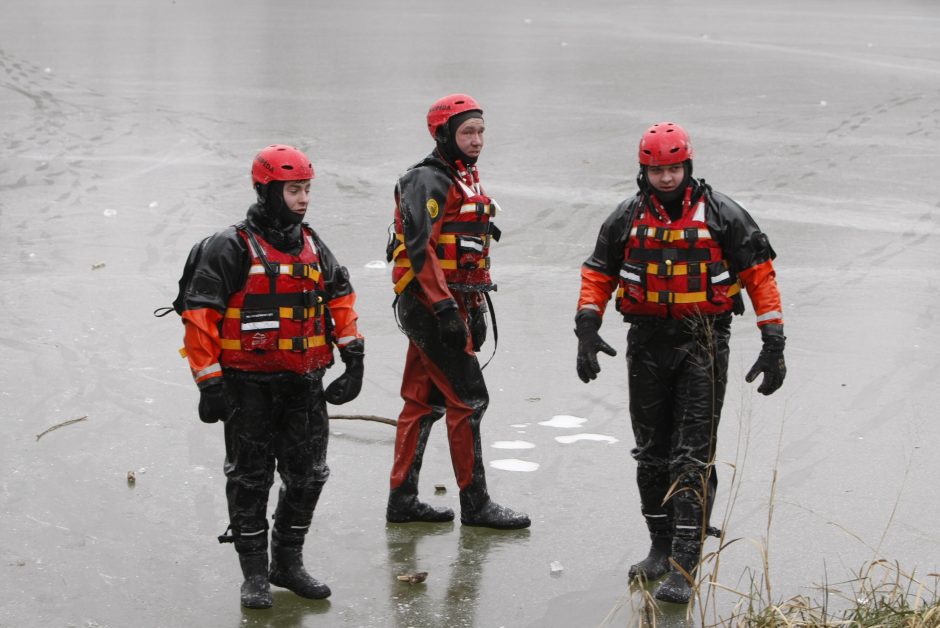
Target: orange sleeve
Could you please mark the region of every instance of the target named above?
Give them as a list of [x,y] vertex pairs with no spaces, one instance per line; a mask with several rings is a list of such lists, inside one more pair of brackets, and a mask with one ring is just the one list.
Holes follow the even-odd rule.
[[744,285],[756,314],[758,327],[768,324],[783,324],[783,318],[781,300],[775,276],[775,272],[772,262],[768,260],[739,272],[739,277]]
[[184,324],[184,347],[195,382],[199,385],[222,375],[219,359],[221,352],[221,342],[219,330],[219,324],[222,319],[222,314],[214,309],[205,308],[185,311],[181,314]]
[[581,266],[581,284],[577,310],[592,309],[596,311],[603,317],[608,302],[612,293],[615,289],[618,281],[616,277],[612,277],[587,266]]
[[354,292],[332,299],[328,305],[334,321],[334,333],[336,345],[341,348],[345,346],[350,342],[358,338],[364,338],[359,332],[357,325],[358,316],[354,308],[356,297]]

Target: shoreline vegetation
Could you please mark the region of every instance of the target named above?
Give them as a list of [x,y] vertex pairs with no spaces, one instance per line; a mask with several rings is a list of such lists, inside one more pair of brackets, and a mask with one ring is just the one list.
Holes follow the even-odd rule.
[[[893,523],[900,498],[901,489],[877,547],[873,547],[850,532],[846,532],[871,549],[874,557],[863,565],[849,578],[832,584],[824,573],[824,582],[807,585],[816,592],[810,595],[798,594],[783,598],[772,588],[771,573],[770,540],[774,516],[778,472],[785,420],[781,422],[768,502],[766,532],[762,540],[724,537],[742,486],[738,469],[744,469],[748,451],[750,406],[746,398],[741,401],[736,459],[733,463],[723,463],[733,470],[718,549],[704,554],[694,574],[692,599],[688,605],[663,603],[654,599],[655,582],[634,581],[599,626],[628,626],[640,628],[811,628],[940,628],[940,573],[917,574],[915,570],[907,571],[898,562],[881,557],[881,545]],[[757,545],[760,555],[760,569],[746,568],[739,580],[750,583],[746,591],[721,584],[719,577],[722,553],[743,539]],[[723,597],[719,608],[718,593],[731,594],[731,603]],[[905,484],[911,470],[909,463],[903,479]]]

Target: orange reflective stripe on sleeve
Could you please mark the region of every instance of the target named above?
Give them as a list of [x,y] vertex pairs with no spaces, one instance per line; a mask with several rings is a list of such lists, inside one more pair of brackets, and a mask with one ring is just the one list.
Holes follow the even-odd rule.
[[595,309],[602,317],[608,302],[618,283],[617,277],[612,277],[583,265],[581,271],[581,284],[577,309]]
[[194,378],[197,382],[214,377],[220,377],[222,373],[218,365],[221,348],[219,325],[223,315],[215,310],[206,308],[202,309],[184,311],[181,316],[184,322],[184,349]]
[[334,321],[334,335],[337,345],[344,346],[353,340],[362,337],[358,332],[357,323],[358,316],[354,308],[356,296],[353,291],[352,293],[332,299],[328,305],[331,314]]
[[775,277],[775,271],[770,260],[743,270],[738,273],[739,278],[744,285],[756,314],[758,326],[772,323],[777,324],[783,324],[783,318],[781,300]]

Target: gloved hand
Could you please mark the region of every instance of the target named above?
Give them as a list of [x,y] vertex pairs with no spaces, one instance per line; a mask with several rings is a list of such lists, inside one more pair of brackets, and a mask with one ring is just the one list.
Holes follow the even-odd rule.
[[335,405],[340,405],[355,399],[361,391],[364,372],[364,339],[355,339],[340,350],[340,356],[346,367],[344,372],[327,387],[324,394],[326,401]]
[[486,340],[487,334],[487,325],[485,315],[487,311],[486,306],[482,304],[478,307],[468,308],[468,320],[473,351],[478,352]]
[[601,370],[597,358],[597,352],[601,351],[611,356],[616,356],[617,352],[600,337],[598,331],[601,325],[601,317],[599,313],[590,309],[582,309],[577,314],[575,318],[576,325],[575,332],[578,338],[577,371],[579,378],[585,383],[595,379]]
[[448,307],[437,312],[437,317],[439,322],[440,334],[441,340],[446,346],[459,351],[465,349],[468,337],[468,329],[454,303],[454,307]]
[[761,327],[763,347],[755,363],[747,374],[745,380],[749,383],[754,381],[759,374],[763,373],[762,381],[757,391],[765,395],[770,395],[782,386],[786,373],[786,367],[784,358],[785,338],[782,325],[774,324],[769,324]]
[[220,420],[225,421],[228,419],[231,413],[231,407],[225,389],[224,382],[222,377],[216,377],[209,381],[209,383],[200,389],[200,398],[198,406],[198,412],[200,420],[205,423],[214,423]]

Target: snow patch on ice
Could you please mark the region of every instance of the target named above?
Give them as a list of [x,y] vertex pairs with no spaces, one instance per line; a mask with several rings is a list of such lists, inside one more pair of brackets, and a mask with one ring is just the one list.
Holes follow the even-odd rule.
[[521,423],[519,424],[512,424],[511,427],[516,428],[525,428],[529,426],[529,423]]
[[103,215],[107,217],[112,217],[116,215],[117,215],[117,210],[108,208],[110,209],[106,209],[103,211]]
[[382,269],[386,268],[386,262],[379,260],[374,260],[366,263],[364,268],[373,269]]
[[577,434],[554,437],[556,441],[563,444],[568,444],[582,440],[607,442],[609,444],[619,442],[617,438],[607,435],[588,433],[581,433]]
[[535,448],[535,444],[530,442],[518,440],[516,441],[497,441],[492,444],[492,447],[496,449],[530,449]]
[[535,471],[539,468],[539,464],[534,462],[526,461],[515,459],[502,459],[500,460],[494,460],[489,463],[490,466],[497,469],[510,471],[529,472]]
[[577,428],[587,421],[588,419],[569,415],[555,415],[550,420],[539,422],[539,425],[550,427],[563,428]]

